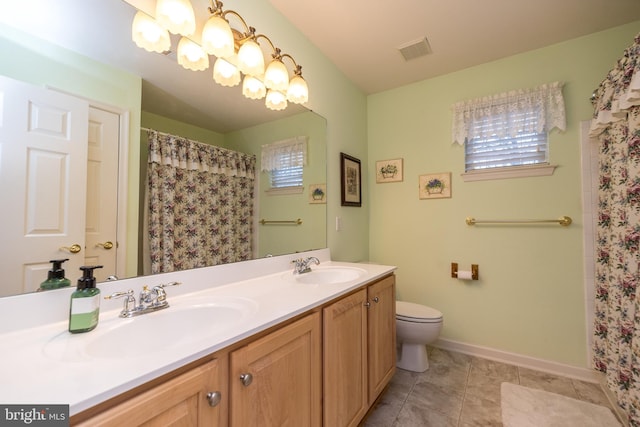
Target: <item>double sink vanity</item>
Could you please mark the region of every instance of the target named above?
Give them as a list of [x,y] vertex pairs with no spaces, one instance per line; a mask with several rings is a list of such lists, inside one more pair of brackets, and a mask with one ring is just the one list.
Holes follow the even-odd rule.
[[[333,262],[328,249],[98,284],[103,297],[133,289],[136,295],[141,289],[180,281],[180,285],[165,288],[169,308],[130,317],[121,317],[124,299],[102,299],[100,321],[96,330],[81,334],[68,334],[67,320],[70,289],[0,299],[0,308],[11,322],[0,326],[0,376],[4,379],[0,394],[1,404],[70,404],[71,425],[155,425],[250,426],[254,425],[337,426],[357,426],[388,383],[395,370],[395,266]],[[315,257],[320,264],[311,263],[309,272],[294,274],[292,266],[294,259]]]

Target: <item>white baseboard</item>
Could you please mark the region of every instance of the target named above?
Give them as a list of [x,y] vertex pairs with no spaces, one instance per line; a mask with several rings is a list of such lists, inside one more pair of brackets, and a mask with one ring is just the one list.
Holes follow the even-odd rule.
[[540,359],[481,346],[474,345],[446,339],[439,339],[432,345],[435,347],[501,362],[549,373],[563,376],[588,382],[600,384],[603,374],[597,371],[586,368],[582,368],[551,361]]

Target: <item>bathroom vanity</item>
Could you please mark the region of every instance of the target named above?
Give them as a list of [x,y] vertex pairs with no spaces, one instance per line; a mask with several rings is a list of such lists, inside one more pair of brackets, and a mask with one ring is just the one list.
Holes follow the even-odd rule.
[[[119,318],[121,301],[104,301],[98,327],[90,333],[73,335],[66,332],[66,321],[46,322],[59,314],[48,308],[41,310],[41,320],[27,328],[5,328],[0,336],[0,373],[6,386],[0,392],[0,402],[27,404],[70,404],[71,425],[168,425],[177,424],[213,426],[285,425],[308,426],[356,426],[362,420],[395,372],[395,267],[376,265],[331,262],[328,249],[298,254],[188,271],[100,284],[102,295],[176,280],[183,283],[167,290],[170,308],[128,319]],[[294,258],[317,256],[321,262],[309,273],[294,275],[290,264]],[[64,300],[56,290],[55,295],[31,295],[32,298],[49,298],[60,304]],[[30,366],[29,372],[15,372],[15,366]],[[13,301],[24,309],[26,301]]]

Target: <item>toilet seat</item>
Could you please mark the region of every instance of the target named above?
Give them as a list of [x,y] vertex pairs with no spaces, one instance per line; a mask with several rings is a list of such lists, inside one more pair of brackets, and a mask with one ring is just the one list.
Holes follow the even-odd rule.
[[437,323],[442,322],[443,314],[439,311],[433,308],[419,304],[402,301],[396,301],[396,319],[403,321],[417,323]]

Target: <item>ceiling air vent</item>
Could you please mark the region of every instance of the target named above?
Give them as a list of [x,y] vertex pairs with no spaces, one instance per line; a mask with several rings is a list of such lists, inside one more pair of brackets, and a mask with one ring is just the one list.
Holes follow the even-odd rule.
[[397,48],[398,49],[406,61],[433,53],[426,37],[423,38],[409,42]]

